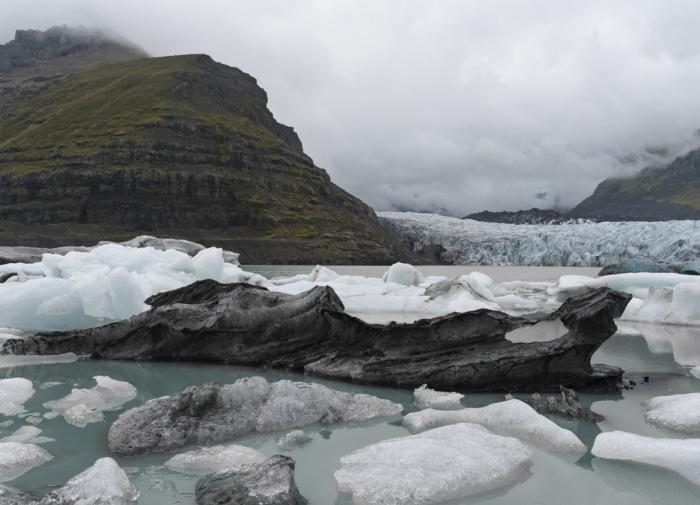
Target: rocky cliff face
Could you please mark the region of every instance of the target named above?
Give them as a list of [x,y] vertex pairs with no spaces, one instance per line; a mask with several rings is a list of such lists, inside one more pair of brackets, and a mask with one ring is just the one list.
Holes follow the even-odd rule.
[[623,221],[632,220],[655,221],[681,219],[700,219],[700,148],[678,158],[669,165],[661,168],[654,167],[645,169],[633,177],[608,179],[599,184],[594,193],[571,211],[570,216],[603,220]]
[[[204,54],[154,58],[134,58],[133,48],[126,48],[118,60],[70,73],[34,93],[27,93],[0,116],[0,242],[31,245],[87,244],[105,239],[120,240],[142,233],[185,238],[240,251],[244,262],[347,263],[351,262],[388,263],[408,254],[382,229],[373,211],[368,206],[332,183],[326,173],[304,154],[300,140],[292,128],[278,123],[267,108],[267,95],[254,78],[239,70],[216,62]],[[24,68],[35,68],[44,54],[54,55],[62,46],[55,36],[20,33],[0,54],[0,61],[10,62],[10,76]],[[43,49],[34,51],[34,41],[48,38],[53,41]]]

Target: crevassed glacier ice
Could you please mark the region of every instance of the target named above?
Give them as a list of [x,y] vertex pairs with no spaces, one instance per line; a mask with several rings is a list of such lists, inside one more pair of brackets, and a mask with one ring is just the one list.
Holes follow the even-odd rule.
[[77,505],[127,505],[138,501],[139,493],[137,489],[130,481],[127,475],[112,458],[106,457],[97,460],[94,465],[68,481],[64,487],[52,492],[39,502],[39,505],[52,505],[56,504]]
[[167,468],[182,473],[198,475],[206,475],[224,470],[232,469],[237,470],[244,466],[263,462],[267,459],[263,454],[254,449],[239,445],[207,447],[175,455],[164,463]]
[[8,416],[18,414],[24,411],[24,403],[34,395],[35,391],[33,387],[32,382],[27,379],[21,378],[10,378],[8,379],[0,379],[0,414]]
[[431,408],[436,409],[449,409],[458,408],[462,407],[461,400],[465,396],[459,393],[438,391],[428,388],[426,384],[414,390],[414,400],[417,407],[421,409]]
[[223,251],[217,248],[202,249],[192,257],[185,253],[174,250],[158,250],[151,247],[137,248],[114,244],[105,244],[86,251],[71,251],[64,255],[45,253],[40,263],[0,265],[0,272],[21,272],[20,276],[0,284],[0,326],[32,331],[86,328],[129,317],[147,309],[144,299],[157,293],[178,288],[198,280],[211,278],[223,282],[246,282],[256,284],[267,284],[267,280],[258,275],[246,272],[236,265],[224,262]]
[[652,438],[621,431],[600,433],[596,438],[592,450],[592,454],[597,457],[608,459],[632,461],[661,467],[674,471],[695,484],[700,485],[700,439],[682,439]]
[[338,491],[352,494],[352,505],[415,505],[434,504],[487,492],[513,484],[525,476],[531,463],[531,457],[529,449],[517,439],[493,434],[481,426],[473,424],[456,424],[409,436],[387,440],[365,447],[341,458],[341,468],[334,473]]
[[18,442],[0,442],[0,482],[7,482],[16,479],[30,470],[50,461],[53,457],[48,451],[36,445]]
[[44,407],[51,410],[53,414],[62,415],[68,423],[78,427],[84,427],[88,424],[103,421],[103,411],[115,410],[136,397],[137,393],[136,388],[127,382],[115,380],[106,376],[95,376],[96,386],[92,388],[73,388],[70,394],[60,399],[44,403]]
[[536,411],[524,402],[516,399],[511,399],[479,408],[469,408],[458,410],[443,411],[428,409],[407,414],[404,418],[404,425],[413,433],[420,432],[442,426],[458,423],[473,423],[481,425],[493,432],[500,435],[514,436],[551,452],[577,452],[586,450],[585,446],[574,433],[561,427]]
[[556,225],[520,225],[481,222],[467,219],[458,219],[434,214],[407,212],[378,212],[381,222],[394,236],[418,250],[430,245],[440,245],[446,250],[440,257],[448,263],[461,264],[544,266],[604,266],[619,263],[624,259],[640,258],[671,263],[681,263],[693,260],[700,256],[700,222],[694,221],[580,223]]
[[690,434],[700,434],[700,393],[687,393],[674,395],[654,397],[647,401],[643,404],[646,410],[645,419],[651,423],[672,430]]

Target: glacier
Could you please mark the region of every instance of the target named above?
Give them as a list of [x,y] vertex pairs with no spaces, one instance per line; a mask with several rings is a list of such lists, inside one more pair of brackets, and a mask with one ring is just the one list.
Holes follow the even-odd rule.
[[624,260],[638,258],[673,264],[696,260],[700,255],[700,221],[630,222],[588,222],[553,225],[518,225],[498,223],[490,223],[426,213],[404,212],[379,212],[378,216],[382,224],[391,234],[417,251],[429,246],[439,246],[443,248],[440,259],[451,264],[544,266],[605,266],[619,263]]

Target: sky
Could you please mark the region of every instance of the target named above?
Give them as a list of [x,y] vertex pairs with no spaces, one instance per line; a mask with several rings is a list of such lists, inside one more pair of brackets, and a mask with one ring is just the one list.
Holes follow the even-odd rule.
[[280,122],[294,127],[314,162],[327,170],[335,182],[379,210],[419,210],[461,216],[473,211],[571,207],[590,194],[605,177],[630,175],[647,165],[663,163],[699,144],[700,90],[700,2],[693,0],[575,0],[208,0],[0,0],[0,44],[10,40],[18,28],[44,29],[56,24],[79,25],[114,30],[156,56],[205,52],[217,60],[252,74],[269,95],[269,107]]

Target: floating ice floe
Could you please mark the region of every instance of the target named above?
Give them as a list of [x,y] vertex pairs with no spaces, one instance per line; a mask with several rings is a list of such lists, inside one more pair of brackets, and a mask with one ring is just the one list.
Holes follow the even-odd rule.
[[257,450],[248,447],[237,445],[229,445],[227,446],[213,446],[187,452],[173,456],[164,463],[167,468],[181,473],[199,475],[206,475],[225,470],[238,470],[245,466],[263,462],[267,458]]
[[52,442],[55,440],[50,438],[41,436],[42,430],[34,426],[22,426],[10,435],[0,438],[0,442],[16,442],[38,444]]
[[431,408],[438,409],[448,409],[461,408],[462,406],[461,401],[464,395],[456,392],[445,392],[433,390],[427,387],[427,385],[422,385],[422,386],[414,390],[414,400],[417,407],[421,409]]
[[0,368],[11,368],[30,365],[44,365],[70,363],[77,361],[79,358],[75,353],[65,353],[64,354],[50,355],[0,355]]
[[24,412],[24,403],[34,395],[35,391],[31,381],[23,378],[10,378],[8,379],[0,379],[0,414],[8,416],[15,415]]
[[278,438],[277,445],[280,449],[287,451],[299,448],[309,444],[313,439],[301,430],[293,430]]
[[351,494],[353,505],[418,505],[438,503],[484,493],[513,484],[525,476],[531,463],[531,454],[527,447],[517,439],[493,434],[481,426],[473,424],[457,424],[435,429],[416,435],[387,440],[365,447],[341,458],[341,468],[334,473],[338,491]]
[[40,263],[25,265],[16,264],[0,265],[0,271],[19,271],[31,273],[16,281],[0,283],[0,326],[36,331],[86,328],[129,317],[148,308],[144,301],[151,295],[181,287],[200,279],[212,279],[222,282],[246,282],[256,284],[267,284],[263,277],[243,271],[239,266],[224,261],[223,250],[216,248],[202,249],[193,257],[176,250],[158,250],[151,247],[137,248],[114,244],[105,244],[88,251],[73,251],[63,255],[45,253]]
[[599,434],[596,438],[591,452],[596,457],[608,459],[630,461],[662,467],[678,473],[691,482],[700,485],[700,439],[684,439],[652,438],[621,431],[613,431]]
[[680,432],[691,434],[700,434],[700,393],[676,394],[675,395],[655,397],[643,403],[646,410],[645,418],[649,422],[658,426]]
[[60,399],[44,403],[44,407],[51,410],[53,415],[61,415],[68,423],[78,427],[84,427],[92,423],[101,422],[103,418],[103,412],[115,410],[136,397],[137,393],[136,388],[127,382],[114,380],[106,376],[95,376],[96,386],[92,388],[73,388],[70,394]]
[[50,461],[53,457],[48,451],[36,445],[32,444],[17,442],[0,442],[0,482],[7,482],[16,479],[30,470]]
[[552,452],[578,452],[587,450],[585,446],[574,433],[561,427],[546,417],[538,413],[526,403],[516,399],[512,399],[484,406],[486,407],[443,411],[428,409],[407,414],[404,418],[404,425],[413,433],[420,432],[442,426],[460,423],[474,423],[483,426],[492,432],[501,435],[513,436]]
[[84,505],[126,505],[137,502],[139,495],[137,488],[131,483],[127,475],[112,458],[105,457],[97,460],[93,466],[69,480],[65,486],[47,495],[40,503],[48,505],[57,504]]

